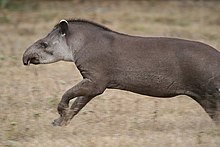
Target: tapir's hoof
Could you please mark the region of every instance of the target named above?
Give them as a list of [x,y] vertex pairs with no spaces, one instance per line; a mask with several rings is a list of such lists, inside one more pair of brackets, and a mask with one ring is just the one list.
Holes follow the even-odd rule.
[[54,120],[52,123],[53,126],[65,126],[69,124],[70,123],[70,119],[63,117],[59,117],[59,118]]
[[58,119],[55,119],[52,123],[53,126],[62,126],[63,117],[59,117]]

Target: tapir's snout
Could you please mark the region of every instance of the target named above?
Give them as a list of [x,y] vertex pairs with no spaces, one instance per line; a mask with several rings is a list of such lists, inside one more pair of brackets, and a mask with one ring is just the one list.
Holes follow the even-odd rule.
[[30,65],[30,63],[35,64],[39,64],[40,62],[39,61],[39,57],[36,53],[32,54],[28,54],[28,52],[25,52],[23,56],[23,64],[26,65]]
[[25,65],[29,65],[30,63],[30,59],[27,57],[23,56],[23,64]]

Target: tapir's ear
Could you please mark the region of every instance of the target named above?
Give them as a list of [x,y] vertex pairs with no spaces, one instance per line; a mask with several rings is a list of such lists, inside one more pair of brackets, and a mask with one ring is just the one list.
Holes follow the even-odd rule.
[[67,21],[63,19],[63,21],[62,19],[59,23],[59,25],[61,29],[60,29],[62,37],[63,36],[65,36],[68,32],[68,22]]

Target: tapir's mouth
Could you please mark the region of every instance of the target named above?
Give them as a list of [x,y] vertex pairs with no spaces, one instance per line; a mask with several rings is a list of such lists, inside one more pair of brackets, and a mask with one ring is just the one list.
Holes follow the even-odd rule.
[[40,64],[39,58],[37,57],[31,57],[33,58],[29,58],[23,61],[24,65],[36,64],[34,65],[39,64]]
[[29,64],[31,63],[34,64],[40,64],[39,59],[40,58],[34,57],[30,59]]

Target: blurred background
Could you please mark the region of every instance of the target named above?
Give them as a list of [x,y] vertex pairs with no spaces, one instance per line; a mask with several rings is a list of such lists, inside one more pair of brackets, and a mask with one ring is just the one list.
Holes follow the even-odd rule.
[[106,26],[116,31],[134,35],[149,36],[165,36],[182,38],[204,42],[220,50],[220,1],[190,0],[185,1],[129,0],[74,0],[64,1],[40,0],[36,1],[24,0],[0,0],[0,146],[15,147],[118,147],[161,147],[165,146],[174,147],[183,147],[187,146],[194,147],[220,147],[220,131],[213,123],[206,113],[197,103],[187,96],[180,96],[169,99],[160,99],[136,94],[129,92],[117,90],[106,90],[105,93],[92,100],[71,122],[67,127],[53,127],[51,123],[58,115],[56,109],[59,101],[63,93],[82,79],[82,78],[73,63],[60,62],[52,64],[24,67],[22,63],[22,55],[26,48],[35,41],[43,37],[53,29],[54,25],[62,19],[81,18],[91,20]]

